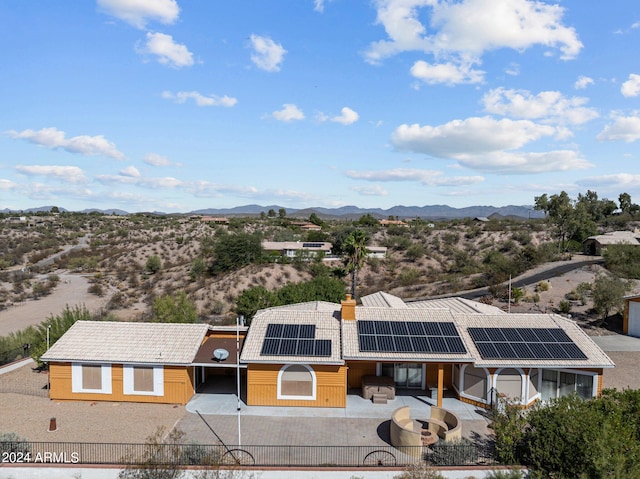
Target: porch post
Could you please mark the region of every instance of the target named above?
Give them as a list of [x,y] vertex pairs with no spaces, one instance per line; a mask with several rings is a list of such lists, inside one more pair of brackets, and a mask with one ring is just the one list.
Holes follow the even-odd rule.
[[444,366],[442,363],[438,363],[438,370],[437,393],[437,407],[442,407],[442,402],[444,386]]

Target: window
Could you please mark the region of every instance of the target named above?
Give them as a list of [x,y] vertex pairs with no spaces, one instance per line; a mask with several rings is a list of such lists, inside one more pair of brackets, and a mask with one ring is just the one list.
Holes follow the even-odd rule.
[[304,365],[289,365],[284,367],[279,371],[277,390],[277,395],[278,399],[291,399],[312,400],[316,400],[316,379],[314,371],[308,366]]
[[163,366],[159,365],[149,366],[151,365],[123,365],[123,393],[129,395],[141,395],[164,396],[164,371]]
[[72,393],[88,393],[111,394],[112,390],[111,379],[111,366],[108,364],[92,364],[72,363]]
[[542,371],[542,388],[541,392],[542,400],[545,401],[575,393],[580,397],[584,399],[589,399],[595,396],[594,387],[595,382],[594,379],[596,375],[587,373],[577,373],[570,371],[566,371],[548,370],[546,369]]

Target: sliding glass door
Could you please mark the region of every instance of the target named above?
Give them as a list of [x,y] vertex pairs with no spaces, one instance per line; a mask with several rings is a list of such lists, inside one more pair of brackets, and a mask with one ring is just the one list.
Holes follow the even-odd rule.
[[397,387],[400,388],[421,389],[422,385],[423,369],[421,363],[384,363],[382,366],[382,375],[392,377]]

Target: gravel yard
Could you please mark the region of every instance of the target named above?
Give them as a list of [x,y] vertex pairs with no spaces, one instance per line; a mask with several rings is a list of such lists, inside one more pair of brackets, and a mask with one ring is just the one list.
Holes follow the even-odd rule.
[[[39,397],[27,394],[7,393],[0,392],[0,432],[14,432],[31,441],[80,442],[118,442],[141,443],[155,432],[160,425],[169,431],[185,413],[184,406],[165,404],[122,403],[116,402],[51,401],[46,397]],[[33,391],[41,388],[46,382],[46,374],[34,373],[32,364],[0,376],[0,391],[17,387]],[[48,432],[51,417],[56,417],[58,430],[52,432]]]

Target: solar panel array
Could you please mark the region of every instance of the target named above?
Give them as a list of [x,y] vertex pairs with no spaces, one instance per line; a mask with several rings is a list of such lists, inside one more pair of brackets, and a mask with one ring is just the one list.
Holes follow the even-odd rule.
[[361,352],[422,353],[442,353],[465,354],[467,351],[453,322],[424,322],[402,321],[357,320],[359,346]]
[[307,324],[291,324],[269,323],[267,328],[261,352],[261,355],[296,356],[331,357],[331,340],[315,339],[316,326]]
[[569,337],[563,329],[559,328],[468,328],[468,331],[483,359],[531,359],[535,360],[548,359],[587,359],[586,355],[579,348]]

